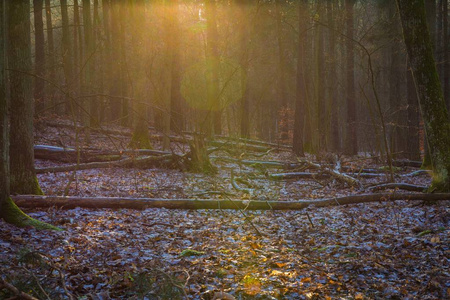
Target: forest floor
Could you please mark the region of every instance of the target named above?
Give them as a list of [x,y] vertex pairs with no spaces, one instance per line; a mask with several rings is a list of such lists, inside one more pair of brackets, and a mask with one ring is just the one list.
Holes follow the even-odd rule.
[[[153,209],[140,210],[122,209],[25,209],[30,216],[63,228],[62,232],[38,231],[32,228],[17,228],[0,221],[0,278],[26,293],[41,299],[321,299],[450,299],[450,208],[448,200],[424,204],[420,201],[386,201],[381,202],[318,208],[312,207],[299,211],[185,210]],[[259,170],[252,166],[213,160],[219,171],[216,175],[191,173],[175,169],[155,168],[148,169],[122,168],[93,169],[71,172],[38,174],[38,178],[45,195],[69,195],[87,197],[115,197],[183,199],[221,199],[225,198],[295,201],[301,199],[316,199],[368,193],[367,189],[357,190],[333,179],[296,179],[280,181],[267,180],[267,172],[276,173],[280,170]],[[75,147],[75,130],[68,128],[48,126],[43,122],[36,125],[36,144]],[[90,148],[103,149],[126,148],[130,135],[108,135],[92,132]],[[288,151],[279,150],[258,158],[243,150],[239,158],[296,162],[295,157]],[[398,177],[417,169],[396,168],[397,181],[420,185],[429,185],[430,176]],[[370,168],[384,167],[372,159],[342,157],[342,165]],[[230,170],[246,179],[245,187],[253,191],[236,190],[231,183]],[[36,168],[65,165],[56,161],[36,160]],[[387,178],[361,179],[366,188]],[[11,293],[4,287],[0,292],[0,299],[11,297]],[[173,150],[180,153],[189,149],[179,143]],[[161,149],[160,142],[154,141],[155,149]],[[216,152],[216,156],[229,156],[228,153]],[[80,145],[84,144],[84,135],[80,134]]]

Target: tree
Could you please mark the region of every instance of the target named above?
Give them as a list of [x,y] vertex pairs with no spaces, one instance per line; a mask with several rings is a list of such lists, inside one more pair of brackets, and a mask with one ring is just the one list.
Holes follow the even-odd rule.
[[[138,101],[135,105],[135,111],[136,115],[132,139],[130,142],[130,146],[134,148],[147,149],[152,149],[148,133],[147,116],[147,108],[145,104],[145,94],[144,96],[145,89],[144,87],[146,78],[144,70],[141,65],[144,60],[144,39],[142,30],[134,30],[132,33],[132,38],[133,44],[138,46],[133,48],[134,52],[133,54],[134,58],[133,64],[135,77],[134,78],[134,82],[133,97]],[[145,27],[145,1],[141,0],[133,0],[132,14],[135,28],[141,28]]]
[[275,0],[276,30],[278,50],[278,81],[277,90],[280,103],[279,102],[279,107],[280,117],[278,121],[280,125],[280,137],[282,141],[287,140],[288,136],[288,118],[287,114],[288,106],[288,98],[286,84],[286,54],[285,45],[283,37],[282,14],[281,0]]
[[[0,163],[0,218],[2,218],[7,222],[21,227],[32,226],[41,229],[48,229],[61,230],[53,226],[31,218],[20,210],[11,199],[9,196],[9,180],[10,176],[9,169],[10,164],[9,160],[10,156],[9,141],[10,137],[8,127],[9,118],[8,111],[7,75],[5,71],[6,67],[6,28],[19,23],[29,23],[29,1],[9,1],[5,10],[5,0],[0,0]],[[5,12],[7,11],[10,22],[10,25],[5,22],[6,17]],[[27,78],[25,75],[18,78],[16,77],[14,82],[17,86],[17,80]],[[16,87],[11,84],[11,88]],[[10,131],[13,132],[13,127]]]
[[36,111],[38,112],[44,109],[45,91],[45,81],[43,77],[45,77],[45,40],[44,36],[43,15],[43,0],[33,0],[34,19],[35,35],[35,75],[37,76],[34,81],[34,96]]
[[10,122],[11,133],[10,138],[11,191],[15,193],[26,194],[42,194],[34,169],[33,136],[33,118],[34,114],[32,90],[32,78],[29,73],[32,69],[31,50],[30,9],[30,2],[26,0],[19,0],[15,1],[9,1],[7,6],[8,24],[8,59],[9,67],[11,115]]
[[222,125],[221,118],[221,109],[219,89],[219,64],[220,60],[218,50],[218,34],[216,18],[217,17],[215,0],[207,0],[205,9],[207,18],[207,47],[206,56],[207,64],[210,74],[210,78],[208,78],[208,102],[211,107],[212,128],[214,129],[214,134],[221,134],[221,129]]
[[450,188],[450,146],[450,124],[448,120],[448,114],[443,96],[441,85],[437,72],[433,55],[433,50],[429,32],[426,21],[426,16],[424,0],[397,0],[397,4],[399,9],[402,25],[404,38],[409,58],[415,85],[419,100],[419,104],[425,127],[432,162],[433,178],[431,190],[448,191]]
[[346,46],[346,59],[347,67],[346,65],[347,80],[346,84],[347,94],[347,123],[346,144],[345,146],[347,155],[356,155],[358,151],[357,144],[356,119],[355,79],[354,70],[354,43],[353,39],[354,31],[353,11],[355,0],[345,0],[346,12],[347,12],[346,27],[346,33],[347,37]]
[[[71,88],[74,84],[73,71],[73,49],[71,43],[70,35],[69,20],[67,4],[67,0],[60,0],[61,9],[62,29],[62,41],[63,63],[63,68],[65,80],[65,87],[67,90],[67,95],[69,95]],[[66,106],[65,106],[67,115],[72,113],[72,105],[70,97],[66,97]]]
[[[55,82],[55,56],[53,30],[52,16],[51,5],[50,0],[45,0],[46,21],[47,37],[47,43],[48,49],[47,53],[48,59],[48,65],[47,63],[49,74],[49,78],[51,82]],[[52,98],[53,111],[56,111],[57,104],[55,100],[53,87],[51,85],[47,85],[47,90],[46,94]]]
[[8,118],[7,99],[6,82],[7,84],[5,68],[6,69],[6,48],[5,25],[6,25],[5,18],[5,0],[0,0],[0,214],[4,213],[3,206],[9,199],[9,137]]
[[331,145],[330,146],[333,151],[340,151],[339,124],[339,120],[338,115],[339,111],[338,106],[338,100],[336,82],[336,67],[335,50],[336,46],[335,27],[334,12],[336,4],[335,0],[327,0],[327,17],[329,29],[329,49],[328,54],[329,68],[328,75],[329,93],[328,93],[330,100],[332,109],[331,110],[331,126],[330,130],[331,136],[330,141]]
[[235,0],[238,8],[240,24],[239,29],[240,34],[239,38],[240,58],[240,64],[242,68],[241,83],[242,92],[241,93],[242,97],[240,101],[240,134],[242,138],[248,138],[250,135],[250,120],[249,122],[250,106],[249,91],[246,82],[246,78],[248,74],[249,68],[249,28],[250,23],[248,20],[248,11],[246,1],[242,0]]
[[295,105],[294,126],[293,149],[294,153],[300,156],[304,155],[304,141],[303,137],[305,125],[305,120],[304,116],[306,112],[305,107],[306,98],[307,96],[305,80],[305,73],[304,69],[306,52],[305,51],[305,47],[307,24],[307,7],[306,0],[304,0],[299,2],[298,7],[299,14],[298,37],[298,45],[297,52],[298,50],[297,67],[297,91]]

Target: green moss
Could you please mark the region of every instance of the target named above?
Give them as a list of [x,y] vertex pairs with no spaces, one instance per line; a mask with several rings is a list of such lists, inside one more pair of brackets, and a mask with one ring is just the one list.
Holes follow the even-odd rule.
[[129,144],[130,149],[131,148],[140,149],[153,149],[152,144],[151,146],[150,140],[147,133],[143,132],[137,132],[135,131]]
[[31,226],[37,229],[44,230],[51,230],[62,231],[62,229],[41,221],[32,218],[26,214],[13,202],[11,198],[8,198],[2,205],[2,210],[0,216],[8,223],[15,225],[19,227],[26,227]]
[[10,186],[11,192],[19,194],[43,195],[44,195],[36,175],[31,174],[29,175],[20,177],[18,181],[15,176],[11,176],[11,181]]

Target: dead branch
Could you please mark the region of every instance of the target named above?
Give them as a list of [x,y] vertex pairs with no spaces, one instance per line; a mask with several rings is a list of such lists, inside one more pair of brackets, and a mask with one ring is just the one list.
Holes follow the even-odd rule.
[[250,166],[256,167],[260,166],[268,168],[283,169],[294,169],[300,167],[300,165],[295,163],[285,163],[277,161],[271,161],[249,160],[244,160],[226,157],[220,157],[212,156],[211,159],[214,160],[218,160],[226,162],[235,163]]
[[16,287],[2,279],[1,277],[0,280],[0,289],[5,288],[11,292],[17,297],[20,299],[29,300],[38,300],[38,299],[17,289]]
[[423,186],[415,185],[404,183],[385,183],[387,184],[382,184],[370,187],[369,189],[375,191],[390,189],[397,189],[409,191],[418,192],[424,192],[426,191],[428,187],[427,186]]
[[422,162],[420,161],[400,160],[393,160],[392,165],[396,167],[406,167],[421,168],[422,164]]
[[11,196],[17,205],[23,208],[52,207],[71,209],[78,207],[89,208],[133,209],[161,208],[174,209],[235,209],[258,210],[301,210],[310,206],[321,207],[372,202],[383,201],[414,200],[432,201],[445,200],[450,200],[450,193],[434,194],[428,194],[422,193],[418,194],[408,193],[376,193],[372,194],[364,194],[341,197],[310,200],[282,201],[270,200],[266,201],[258,200],[206,199],[202,200],[190,199],[165,199],[141,198],[90,197],[92,198],[74,197],[51,196],[17,195]]
[[343,182],[353,187],[357,187],[358,189],[362,189],[363,187],[360,181],[350,176],[343,173],[341,173],[337,170],[332,169],[328,167],[319,165],[320,164],[315,163],[305,160],[298,160],[301,162],[305,164],[310,167],[318,169],[323,173],[331,176],[337,180],[341,182]]

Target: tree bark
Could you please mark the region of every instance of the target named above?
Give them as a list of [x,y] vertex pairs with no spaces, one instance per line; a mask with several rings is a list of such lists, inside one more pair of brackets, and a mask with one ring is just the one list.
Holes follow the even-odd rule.
[[279,131],[279,137],[282,141],[286,141],[288,138],[288,133],[289,129],[288,122],[288,98],[286,84],[286,56],[285,45],[283,37],[282,14],[282,8],[281,0],[275,0],[276,28],[277,39],[278,49],[278,78],[277,83],[279,103],[278,117]]
[[34,97],[36,113],[41,112],[45,107],[45,79],[45,66],[46,68],[45,59],[45,40],[44,35],[43,12],[43,0],[33,0],[34,19],[35,39],[34,50],[35,48],[35,73],[36,77],[34,80]]
[[423,0],[397,0],[403,29],[404,38],[418,95],[420,107],[425,126],[432,162],[433,177],[432,188],[441,191],[448,191],[450,187],[450,125],[448,119],[448,114],[443,96],[442,90],[434,60],[431,40],[426,21],[425,5]]
[[333,152],[337,152],[341,150],[340,144],[339,125],[339,105],[337,92],[336,77],[336,69],[337,61],[335,57],[336,56],[335,47],[336,49],[335,25],[334,14],[335,8],[337,4],[334,0],[327,0],[327,15],[329,30],[329,49],[328,53],[329,65],[328,79],[329,89],[329,96],[331,103],[331,122],[330,120],[331,126],[330,130],[331,132],[330,146]]
[[0,212],[3,211],[2,207],[9,197],[9,129],[8,125],[9,121],[7,94],[7,79],[5,70],[6,68],[6,27],[5,0],[0,0]]
[[293,149],[294,153],[299,156],[304,156],[304,142],[305,120],[305,105],[307,96],[305,80],[305,63],[306,55],[305,48],[307,29],[307,4],[305,0],[298,2],[298,13],[299,15],[298,32],[297,61],[296,94],[294,124]]
[[[133,134],[129,145],[131,148],[144,149],[151,149],[153,148],[149,138],[147,119],[146,90],[146,77],[144,68],[142,68],[142,64],[145,59],[145,51],[146,45],[142,30],[133,30],[131,34],[132,41],[135,46],[132,50],[133,52],[133,59],[131,62],[135,77],[133,77],[134,84],[132,90],[134,94],[133,97],[136,103],[134,103],[135,113]],[[136,28],[145,28],[145,1],[141,0],[135,0],[131,9],[131,13],[133,21],[133,26]]]
[[15,193],[32,194],[42,194],[34,169],[33,144],[33,119],[34,115],[32,85],[32,77],[24,73],[32,71],[31,50],[30,9],[30,2],[26,0],[17,0],[15,1],[9,1],[7,6],[8,24],[8,57],[9,67],[11,115],[10,116],[10,143],[11,191]]
[[346,23],[346,33],[347,37],[346,46],[346,68],[347,80],[346,84],[347,102],[347,115],[346,150],[346,154],[351,155],[356,155],[358,151],[357,145],[356,116],[355,82],[354,76],[354,40],[353,42],[354,30],[353,11],[355,0],[345,0],[346,12],[347,12]]
[[410,64],[408,58],[407,63],[406,77],[407,81],[407,118],[408,130],[407,147],[408,159],[413,160],[420,160],[420,143],[419,131],[420,127],[419,120],[419,113],[418,100],[411,69]]
[[[6,40],[8,39],[10,47],[15,46],[27,46],[28,44],[25,39],[30,38],[30,2],[25,0],[5,3],[5,0],[0,0],[0,163],[0,218],[7,222],[20,227],[31,226],[41,229],[50,229],[59,230],[58,228],[31,218],[22,212],[9,197],[9,192],[10,164],[10,151],[18,149],[10,149],[10,136],[8,128],[8,112],[9,100],[14,99],[22,103],[22,99],[18,97],[17,91],[11,91],[21,85],[21,81],[25,78],[11,75],[11,89],[10,98],[8,98],[7,88],[6,57]],[[18,58],[22,58],[17,52],[9,53],[10,58],[11,67],[23,67]],[[32,111],[33,105],[31,98],[31,83],[22,87],[28,87],[29,99],[27,111]],[[25,193],[34,192],[39,188],[35,174],[32,174],[36,183],[31,189],[25,188],[21,190]],[[13,49],[24,55],[23,58],[31,57],[31,49]],[[24,36],[16,36],[17,39],[24,38],[24,40],[11,40],[11,34],[20,34]],[[14,183],[19,182],[15,171]],[[24,180],[23,183],[28,184],[29,182]],[[6,22],[6,16],[8,16],[8,22]],[[31,184],[34,184],[33,179]]]
[[206,51],[207,67],[210,75],[207,82],[208,96],[208,101],[211,111],[211,117],[212,121],[211,128],[214,132],[214,134],[221,134],[221,129],[222,125],[221,118],[222,109],[220,101],[219,80],[219,73],[220,59],[218,49],[218,39],[219,39],[217,27],[217,12],[215,0],[207,0],[205,4],[205,9],[207,21],[207,51]]
[[65,112],[69,115],[73,113],[73,104],[70,95],[71,95],[70,91],[74,84],[73,69],[73,49],[71,43],[69,23],[68,9],[67,4],[67,0],[60,0],[61,8],[62,30],[62,41],[63,63],[63,68],[65,80],[65,88],[67,93],[65,96]]
[[170,129],[172,132],[181,133],[184,129],[184,119],[185,117],[183,113],[183,98],[181,94],[181,77],[182,72],[181,53],[181,31],[179,17],[180,17],[179,0],[171,1],[173,6],[170,20],[171,22],[171,40],[170,38],[171,46],[171,72],[170,109],[171,117]]
[[249,118],[250,110],[250,105],[249,92],[247,84],[246,79],[248,73],[249,65],[249,28],[250,22],[248,22],[248,9],[245,0],[236,0],[237,8],[240,22],[239,26],[239,30],[240,64],[242,68],[241,81],[241,86],[242,90],[241,93],[242,97],[240,103],[240,136],[243,138],[250,138],[250,122]]
[[268,200],[215,200],[171,199],[131,198],[117,198],[99,197],[93,198],[50,196],[39,196],[17,195],[12,197],[15,203],[22,208],[53,207],[68,209],[72,209],[78,207],[87,208],[136,209],[160,208],[173,209],[236,209],[255,210],[301,210],[310,207],[324,207],[375,202],[407,200],[439,201],[450,200],[450,194],[413,194],[391,193],[377,193],[375,194],[367,194],[311,200],[284,201]]
[[[45,0],[46,21],[47,37],[47,43],[48,49],[47,47],[48,65],[48,75],[51,82],[56,82],[55,69],[55,52],[54,43],[52,15],[52,10],[50,0]],[[57,103],[56,98],[54,92],[55,91],[53,87],[47,84],[47,90],[46,94],[52,99],[51,103],[53,106],[52,112],[57,112]]]

